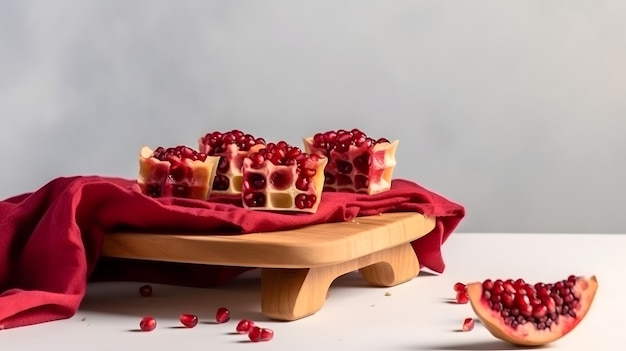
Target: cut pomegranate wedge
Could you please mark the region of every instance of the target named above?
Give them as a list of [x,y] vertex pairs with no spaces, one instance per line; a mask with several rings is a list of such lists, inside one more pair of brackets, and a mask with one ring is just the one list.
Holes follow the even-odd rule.
[[598,284],[595,275],[589,278],[572,276],[564,280],[549,284],[539,283],[533,285],[525,283],[523,279],[511,280],[488,280],[467,285],[467,292],[472,308],[489,332],[498,338],[516,345],[533,346],[538,346],[550,343],[566,335],[582,321],[589,309],[594,299]]
[[307,154],[297,147],[289,145],[283,141],[277,143],[268,143],[266,147],[252,153],[244,159],[242,168],[243,178],[242,196],[243,206],[248,209],[259,210],[295,211],[315,213],[319,205],[324,182],[324,168],[327,163],[327,157]]
[[208,198],[218,163],[219,157],[208,156],[185,146],[180,146],[168,148],[159,147],[153,151],[145,145],[140,151],[139,158],[139,173],[137,182],[144,194],[153,197],[161,197],[172,196],[205,200]]
[[211,195],[241,196],[243,174],[241,170],[244,158],[250,154],[265,146],[266,142],[263,138],[256,138],[250,134],[246,134],[239,130],[231,130],[233,131],[223,132],[216,131],[208,133],[199,139],[199,151],[208,155],[221,157],[220,158],[216,173],[215,180],[212,187]]
[[307,153],[326,156],[329,160],[325,169],[325,191],[338,191],[374,194],[390,190],[392,176],[396,163],[395,154],[397,147],[398,141],[390,142],[384,138],[375,140],[356,128],[350,131],[344,130],[330,131],[315,134],[314,136],[303,139],[305,149]]

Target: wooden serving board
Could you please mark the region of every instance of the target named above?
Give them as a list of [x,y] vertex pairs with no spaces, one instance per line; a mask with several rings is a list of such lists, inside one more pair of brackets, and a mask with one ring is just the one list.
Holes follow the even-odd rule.
[[323,306],[331,283],[339,276],[358,269],[366,281],[372,286],[393,286],[414,278],[419,272],[419,262],[410,243],[432,231],[435,226],[435,218],[412,212],[401,212],[362,217],[346,222],[321,224],[293,230],[235,235],[229,234],[200,234],[110,233],[105,237],[102,255],[111,257],[230,266],[254,267],[261,268],[261,282],[262,288],[261,309],[266,316],[280,320],[295,320],[315,313]]

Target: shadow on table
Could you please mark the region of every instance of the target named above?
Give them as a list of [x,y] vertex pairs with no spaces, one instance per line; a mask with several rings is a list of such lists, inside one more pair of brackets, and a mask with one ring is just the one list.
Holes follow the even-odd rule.
[[[139,316],[150,315],[156,318],[168,318],[177,319],[181,313],[192,313],[198,315],[200,323],[213,324],[215,320],[215,312],[220,307],[227,307],[230,311],[233,320],[246,318],[258,321],[266,321],[270,319],[261,313],[261,287],[260,270],[256,269],[244,273],[228,283],[213,288],[201,288],[151,283],[153,294],[147,298],[139,295],[139,288],[146,283],[138,282],[92,282],[88,284],[87,293],[80,307],[80,311],[131,316]],[[354,271],[339,277],[333,282],[329,290],[329,296],[336,292],[354,289],[374,288],[366,283],[358,272]],[[427,278],[433,274],[422,271],[417,279]]]
[[453,351],[460,350],[482,350],[486,351],[495,350],[529,350],[527,349],[535,350],[546,349],[550,347],[549,345],[538,347],[525,347],[513,345],[500,340],[491,340],[487,341],[462,343],[449,344],[429,345],[418,345],[413,348],[408,348],[411,350],[428,350],[432,351],[447,350]]

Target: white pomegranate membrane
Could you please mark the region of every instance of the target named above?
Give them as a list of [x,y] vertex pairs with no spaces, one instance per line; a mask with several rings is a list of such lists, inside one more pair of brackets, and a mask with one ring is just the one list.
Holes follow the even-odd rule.
[[235,129],[227,132],[212,131],[208,133],[199,139],[198,144],[199,151],[208,155],[220,157],[214,181],[212,187],[211,195],[225,195],[240,196],[242,189],[242,185],[243,175],[241,170],[244,158],[266,144],[265,140]]
[[219,158],[206,155],[185,146],[179,146],[168,148],[159,147],[153,151],[147,147],[143,147],[140,152],[139,159],[140,168],[137,182],[144,194],[155,198],[170,196],[206,200],[209,195],[210,190]]
[[276,210],[283,211],[316,212],[320,202],[324,179],[323,171],[327,161],[326,157],[313,154],[307,154],[297,147],[289,145],[283,141],[276,143],[269,143],[264,147],[244,158],[242,170],[243,176],[242,196],[243,206],[248,209],[257,210]]
[[396,164],[395,154],[398,141],[391,143],[385,138],[374,139],[357,129],[349,131],[340,129],[336,131],[329,131],[322,133],[317,133],[312,137],[303,139],[306,152],[326,156],[329,160],[325,170],[325,191],[331,191],[354,192],[366,194],[374,194],[389,190],[391,185],[392,174]]

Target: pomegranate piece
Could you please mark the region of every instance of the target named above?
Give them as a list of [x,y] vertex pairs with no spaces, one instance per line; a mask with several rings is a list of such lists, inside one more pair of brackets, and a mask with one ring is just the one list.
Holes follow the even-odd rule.
[[216,173],[217,173],[212,188],[211,195],[241,196],[243,175],[241,170],[244,158],[250,154],[265,146],[266,142],[263,138],[257,138],[250,134],[246,134],[238,129],[225,132],[214,131],[209,133],[198,139],[199,151],[212,156],[217,156],[220,158]]
[[216,314],[216,319],[217,323],[225,323],[229,321],[230,321],[231,317],[230,313],[228,309],[224,307],[221,307],[217,309]]
[[264,147],[244,158],[242,170],[243,176],[242,201],[245,208],[253,210],[264,210],[293,211],[315,213],[321,200],[324,181],[324,168],[327,162],[327,157],[307,154],[297,147],[289,145],[282,141],[277,143],[269,143]]
[[464,283],[458,282],[454,285],[454,291],[457,292],[465,292],[466,290],[466,285]]
[[139,292],[142,297],[148,297],[152,295],[153,291],[151,286],[149,285],[143,285],[139,288]]
[[262,328],[257,326],[253,326],[250,330],[248,334],[249,339],[254,342],[264,341],[268,341],[272,339],[274,334],[274,330],[267,328]]
[[151,331],[155,329],[157,325],[156,319],[152,317],[148,316],[142,318],[139,324],[141,330],[144,331]]
[[456,302],[460,304],[464,304],[468,303],[469,300],[468,295],[465,291],[458,291],[456,295]]
[[544,345],[559,339],[566,335],[580,323],[587,313],[593,301],[598,285],[596,277],[579,277],[572,275],[566,279],[553,283],[538,283],[531,285],[521,279],[515,280],[510,279],[506,280],[498,279],[494,281],[489,280],[468,284],[467,291],[470,303],[475,313],[491,334],[500,339],[516,345],[531,346],[537,346]]
[[344,130],[330,131],[319,133],[303,139],[305,149],[307,153],[323,155],[329,159],[325,171],[327,175],[325,181],[325,191],[338,191],[374,194],[386,191],[390,189],[393,172],[396,164],[395,155],[398,141],[390,142],[386,138],[373,139],[358,129],[353,129],[350,131]]
[[219,157],[209,156],[185,146],[180,146],[169,148],[158,147],[154,151],[145,146],[140,150],[139,159],[139,173],[137,182],[144,194],[155,198],[171,196],[206,200],[209,196],[218,162]]
[[245,333],[249,333],[249,332],[255,325],[253,321],[245,319],[239,321],[236,327],[237,334],[238,333],[242,334]]
[[463,323],[462,326],[462,330],[465,331],[469,331],[473,330],[475,323],[473,318],[466,318]]
[[191,328],[195,327],[198,323],[198,318],[196,315],[190,314],[181,314],[179,318],[180,322],[187,328]]

